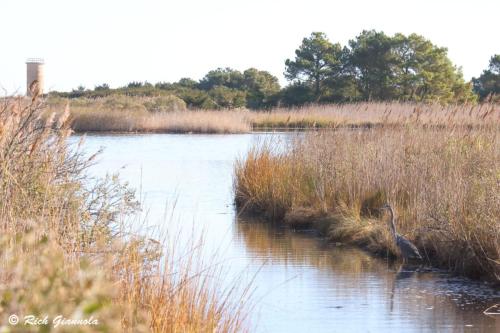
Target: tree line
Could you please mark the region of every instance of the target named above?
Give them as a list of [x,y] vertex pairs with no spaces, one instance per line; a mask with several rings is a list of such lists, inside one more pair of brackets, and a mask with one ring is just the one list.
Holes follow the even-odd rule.
[[336,103],[366,101],[409,101],[451,103],[472,102],[495,98],[500,94],[500,55],[494,55],[490,60],[489,67],[478,77],[466,83],[460,69],[455,66],[448,57],[446,48],[436,46],[432,42],[417,34],[404,35],[399,33],[391,36],[379,31],[369,30],[361,33],[344,46],[331,42],[323,32],[315,32],[305,38],[295,52],[295,58],[285,60],[285,76],[289,83],[286,87],[280,87],[278,78],[266,71],[250,68],[242,72],[229,68],[220,68],[210,71],[199,81],[184,77],[175,83],[161,82],[153,84],[146,82],[132,82],[123,87],[112,89],[106,84],[100,85],[91,90],[80,87],[69,92],[53,92],[54,95],[72,98],[82,97],[95,98],[116,94],[135,96],[173,95],[182,99],[188,107],[205,109],[245,107],[255,109],[260,109],[278,106],[293,106],[311,103]]

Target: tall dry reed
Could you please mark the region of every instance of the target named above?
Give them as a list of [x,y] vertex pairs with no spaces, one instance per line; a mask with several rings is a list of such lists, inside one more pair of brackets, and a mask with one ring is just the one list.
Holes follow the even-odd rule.
[[348,127],[370,127],[382,125],[402,125],[417,122],[423,125],[434,126],[447,126],[453,124],[464,126],[477,125],[483,125],[489,122],[498,122],[500,118],[500,105],[495,103],[449,105],[400,102],[363,102],[359,103],[317,105],[305,106],[291,109],[279,108],[266,112],[256,112],[251,114],[250,120],[254,129],[264,128],[273,129],[318,129]]
[[79,132],[151,132],[174,133],[242,133],[249,132],[251,128],[248,118],[248,110],[178,110],[159,112],[148,111],[147,106],[153,102],[154,98],[122,96],[118,98],[65,100],[55,99],[49,99],[49,108],[56,112],[64,108],[65,103],[71,105],[72,130]]
[[[43,111],[43,105],[35,98],[31,101],[9,98],[1,100],[0,111],[0,226],[2,236],[0,242],[0,319],[2,331],[19,332],[232,332],[245,330],[245,296],[249,289],[239,290],[230,284],[225,290],[221,290],[221,266],[201,261],[197,243],[183,249],[181,257],[171,250],[165,254],[165,248],[178,249],[178,243],[174,247],[140,233],[132,233],[126,217],[136,211],[139,205],[132,192],[114,176],[90,184],[85,172],[94,159],[85,157],[79,146],[70,148],[66,142],[70,132],[69,109],[56,116]],[[53,320],[59,315],[69,319],[96,319],[96,324],[72,326],[56,326]],[[48,317],[48,322],[37,325],[24,324],[24,318],[27,314],[41,318]],[[21,320],[17,325],[9,325],[8,317],[17,314]]]
[[73,118],[72,128],[77,132],[137,132],[160,133],[202,133],[213,134],[244,133],[248,132],[252,129],[246,120],[247,112],[241,111],[183,111],[156,113],[151,113],[147,111],[120,111],[114,110],[98,111],[92,110],[72,109],[72,120]]

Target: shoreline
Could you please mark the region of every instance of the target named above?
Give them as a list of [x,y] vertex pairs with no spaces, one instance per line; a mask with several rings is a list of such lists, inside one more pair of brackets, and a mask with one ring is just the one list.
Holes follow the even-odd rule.
[[[259,133],[292,133],[296,132],[300,133],[317,132],[331,132],[341,130],[368,130],[391,126],[395,129],[404,127],[407,124],[394,124],[390,125],[386,124],[373,124],[361,125],[352,124],[348,125],[324,128],[304,127],[297,128],[293,127],[256,127],[246,132],[233,132],[229,131],[225,132],[209,131],[195,131],[173,130],[157,130],[143,129],[126,131],[122,130],[112,130],[108,129],[98,130],[72,130],[72,133],[80,135],[87,134],[95,135],[104,134],[124,135],[131,134],[176,134],[183,135],[181,134],[220,135],[233,135]],[[462,128],[470,130],[480,127],[497,127],[497,125],[473,125],[453,126],[458,129]],[[421,128],[432,129],[443,129],[447,127],[446,125],[428,125],[424,124]]]
[[[322,240],[330,245],[352,247],[361,250],[375,258],[386,259],[392,262],[400,260],[391,247],[383,248],[373,248],[374,244],[370,244],[368,239],[354,241],[350,241],[345,239],[332,237],[325,229],[325,222],[337,218],[333,215],[329,216],[327,215],[310,219],[306,221],[296,221],[290,224],[283,219],[277,220],[266,218],[264,214],[253,211],[244,209],[237,207],[237,215],[243,218],[255,220],[259,223],[263,223],[267,224],[272,228],[278,228],[282,227],[290,230],[294,230],[306,232],[313,238],[318,241]],[[448,274],[451,276],[463,277],[472,281],[478,281],[500,293],[500,281],[496,281],[491,279],[476,278],[451,271],[433,261],[431,257],[427,257],[423,254],[424,259],[421,261],[413,261],[402,264],[407,265],[414,265],[418,264]],[[340,220],[339,224],[343,223]]]
[[[283,228],[294,231],[301,232],[318,242],[324,242],[330,246],[338,246],[357,249],[362,251],[374,258],[389,260],[392,263],[398,261],[398,257],[388,249],[379,249],[375,251],[365,244],[361,242],[348,242],[341,240],[330,239],[328,235],[324,233],[316,222],[312,220],[303,224],[295,225],[286,224],[284,220],[277,221],[265,218],[262,214],[245,210],[241,211],[237,207],[237,213],[239,217],[245,219],[245,223],[260,223],[265,224],[271,228]],[[412,266],[419,264],[420,268],[423,263],[424,269],[436,272],[441,272],[447,274],[451,277],[460,277],[466,279],[471,282],[477,282],[481,283],[497,292],[500,292],[500,281],[477,279],[451,271],[432,262],[433,261],[414,261],[402,264]],[[235,223],[243,223],[238,221]]]
[[399,252],[383,215],[378,209],[388,202],[395,208],[397,231],[415,244],[422,256],[434,266],[446,269],[454,273],[476,279],[500,282],[498,216],[498,197],[495,193],[498,180],[498,128],[481,128],[470,130],[450,127],[442,130],[411,126],[395,129],[390,127],[358,132],[348,131],[312,132],[289,143],[285,151],[277,150],[271,142],[257,144],[246,156],[236,162],[234,174],[235,202],[239,212],[294,227],[311,227],[331,240],[357,245],[375,253],[388,253],[396,257]]
[[500,110],[500,104],[491,103],[450,105],[392,102],[383,103],[379,102],[344,104],[314,105],[298,108],[279,108],[267,110],[232,109],[218,110],[193,110],[153,112],[137,107],[133,107],[135,99],[130,98],[130,105],[114,105],[99,101],[72,102],[73,104],[54,103],[46,102],[46,118],[52,113],[61,114],[66,107],[70,113],[72,130],[78,132],[169,133],[248,133],[258,131],[326,131],[340,129],[371,129],[383,126],[404,127],[410,125],[444,128],[451,127],[498,127],[500,123],[496,117]]

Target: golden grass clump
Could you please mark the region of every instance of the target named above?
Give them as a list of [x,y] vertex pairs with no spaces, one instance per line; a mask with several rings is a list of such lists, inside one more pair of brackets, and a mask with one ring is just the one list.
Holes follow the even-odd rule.
[[333,239],[360,244],[376,252],[397,252],[387,228],[387,218],[376,209],[388,201],[394,205],[398,213],[397,230],[415,243],[428,261],[455,272],[496,281],[500,281],[500,168],[500,142],[498,132],[498,114],[490,114],[492,122],[471,127],[455,124],[439,127],[427,127],[418,122],[413,122],[401,127],[385,125],[370,129],[341,129],[326,132],[308,133],[279,148],[268,143],[256,147],[235,166],[236,203],[241,211],[263,214],[271,219],[297,225],[306,221]]
[[226,111],[180,111],[164,113],[151,113],[147,111],[143,111],[89,110],[82,110],[76,109],[72,111],[73,124],[72,128],[78,132],[137,132],[160,133],[205,133],[210,134],[243,133],[249,132],[251,128],[244,120],[245,114],[240,112]]
[[[171,244],[151,239],[145,234],[132,233],[133,228],[126,223],[128,215],[137,211],[139,204],[134,198],[133,192],[120,182],[117,177],[109,177],[92,184],[85,172],[93,160],[82,153],[81,146],[69,147],[67,141],[70,131],[69,111],[60,112],[58,117],[43,110],[43,105],[36,97],[30,101],[20,98],[2,98],[0,108],[0,266],[0,330],[8,332],[232,332],[245,330],[245,298],[248,288],[237,295],[237,288],[230,284],[221,291],[221,267],[214,264],[206,265],[199,254],[199,243],[180,249],[178,243]],[[76,325],[57,325],[58,316],[68,320],[76,321]],[[15,313],[21,319],[17,325],[9,325],[8,317]],[[25,316],[31,315],[40,320],[37,325],[30,325]],[[93,324],[78,324],[79,320],[97,321]]]
[[137,132],[160,133],[207,133],[211,134],[226,133],[245,133],[251,130],[250,124],[247,120],[248,111],[242,110],[221,110],[217,111],[203,110],[186,110],[185,104],[182,100],[178,101],[171,97],[142,97],[113,96],[101,99],[78,99],[65,101],[49,99],[49,109],[56,111],[60,110],[64,103],[69,103],[71,107],[72,129],[77,132]]

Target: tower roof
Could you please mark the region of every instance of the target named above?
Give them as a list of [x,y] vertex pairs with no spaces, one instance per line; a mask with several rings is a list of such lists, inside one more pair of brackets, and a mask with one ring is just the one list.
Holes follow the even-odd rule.
[[44,59],[42,58],[29,58],[26,60],[26,64],[44,64]]

